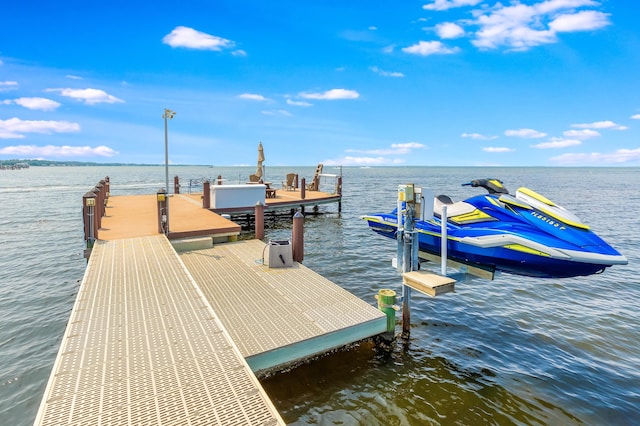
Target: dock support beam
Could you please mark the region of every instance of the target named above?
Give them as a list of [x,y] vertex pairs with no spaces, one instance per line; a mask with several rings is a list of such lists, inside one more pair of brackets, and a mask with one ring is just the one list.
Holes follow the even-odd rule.
[[305,199],[306,195],[306,179],[303,177],[301,180],[300,192],[301,194],[301,199]]
[[297,262],[302,262],[304,257],[304,216],[300,212],[296,212],[293,218],[293,222],[292,241],[293,245],[292,250],[293,260]]
[[447,274],[447,255],[448,257],[447,248],[448,239],[447,226],[447,222],[448,218],[447,213],[447,207],[445,204],[442,208],[441,219],[441,275],[446,276]]

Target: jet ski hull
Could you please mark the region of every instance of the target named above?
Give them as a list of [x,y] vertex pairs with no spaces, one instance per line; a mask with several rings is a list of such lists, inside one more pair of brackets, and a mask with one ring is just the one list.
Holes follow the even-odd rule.
[[[541,212],[522,202],[519,210],[506,202],[521,202],[491,195],[474,197],[466,202],[477,210],[462,212],[458,217],[462,223],[447,223],[447,250],[449,259],[481,265],[512,274],[544,278],[562,278],[591,275],[602,272],[609,266],[627,263],[627,259],[606,243],[585,225],[562,218],[560,212],[550,219],[552,212],[548,211]],[[441,224],[439,216],[428,221],[416,220],[414,224],[417,231],[420,250],[439,255],[441,244]],[[397,217],[394,213],[363,216],[373,231],[386,237],[395,239],[397,232]]]

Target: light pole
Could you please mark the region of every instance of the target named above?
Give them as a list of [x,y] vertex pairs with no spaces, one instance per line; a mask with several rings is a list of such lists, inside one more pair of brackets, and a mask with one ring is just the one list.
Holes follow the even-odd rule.
[[165,147],[165,173],[166,187],[165,187],[167,195],[169,194],[169,185],[168,164],[168,127],[167,125],[168,119],[172,119],[176,114],[176,112],[169,109],[165,108],[163,113],[164,125]]

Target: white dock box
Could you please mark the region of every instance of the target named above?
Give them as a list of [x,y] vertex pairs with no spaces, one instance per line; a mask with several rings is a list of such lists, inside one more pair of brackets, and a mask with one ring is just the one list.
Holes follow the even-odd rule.
[[266,184],[242,184],[240,185],[214,185],[210,187],[211,208],[215,209],[222,208],[254,207],[258,201],[265,205]]

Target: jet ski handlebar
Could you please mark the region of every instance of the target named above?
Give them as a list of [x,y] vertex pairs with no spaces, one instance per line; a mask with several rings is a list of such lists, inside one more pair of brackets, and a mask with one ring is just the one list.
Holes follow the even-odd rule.
[[463,183],[462,186],[466,186],[479,187],[485,188],[490,194],[507,194],[509,193],[507,189],[503,184],[502,180],[487,178],[489,179],[475,179],[467,183]]

